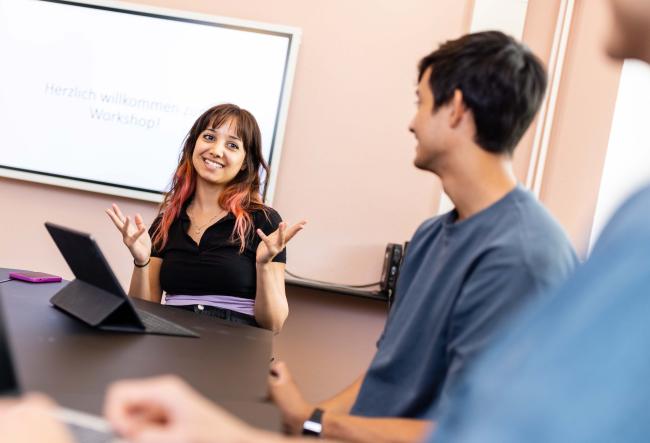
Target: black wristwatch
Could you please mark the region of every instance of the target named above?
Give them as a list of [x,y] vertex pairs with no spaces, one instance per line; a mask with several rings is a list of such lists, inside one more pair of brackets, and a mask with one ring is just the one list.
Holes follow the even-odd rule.
[[303,423],[303,429],[302,434],[308,436],[313,436],[320,437],[322,432],[322,416],[324,412],[321,408],[316,408],[308,420]]

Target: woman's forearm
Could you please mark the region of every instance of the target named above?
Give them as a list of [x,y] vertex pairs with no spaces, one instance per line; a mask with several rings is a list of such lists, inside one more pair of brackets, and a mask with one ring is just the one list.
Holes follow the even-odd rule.
[[149,271],[148,266],[142,268],[134,266],[131,279],[128,295],[134,297],[146,300],[150,300],[149,275]]
[[159,282],[159,275],[161,260],[157,258],[152,257],[148,265],[143,267],[134,266],[129,289],[128,295],[134,297],[158,303],[160,303],[162,294]]
[[259,325],[276,333],[280,331],[288,315],[288,305],[286,297],[284,279],[284,263],[257,263],[257,287],[254,312],[256,321]]

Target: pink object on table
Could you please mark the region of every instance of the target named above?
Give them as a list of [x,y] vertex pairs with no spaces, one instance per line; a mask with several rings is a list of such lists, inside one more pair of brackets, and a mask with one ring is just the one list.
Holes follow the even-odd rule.
[[40,272],[26,271],[20,271],[16,272],[11,272],[9,275],[10,278],[29,282],[34,283],[61,282],[62,278],[61,277],[45,273]]

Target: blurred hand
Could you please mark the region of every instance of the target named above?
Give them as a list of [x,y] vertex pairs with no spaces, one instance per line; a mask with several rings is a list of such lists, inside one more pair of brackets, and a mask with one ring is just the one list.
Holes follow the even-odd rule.
[[294,381],[285,363],[283,362],[276,362],[271,365],[270,374],[268,379],[269,393],[271,398],[281,411],[284,431],[288,434],[293,435],[301,435],[304,423],[311,415],[316,407],[306,402]]
[[55,406],[53,402],[44,396],[31,394],[18,399],[4,400],[0,402],[0,442],[21,443],[46,442],[51,443],[73,443],[72,438],[63,424],[56,419],[54,414]]
[[180,442],[193,443],[239,443],[245,441],[256,442],[255,431],[243,422],[229,414],[197,393],[188,385],[177,377],[164,376],[150,379],[121,381],[109,386],[105,406],[105,415],[117,432],[133,443],[176,443]]
[[136,263],[141,264],[147,263],[150,257],[152,244],[151,239],[148,233],[148,229],[139,213],[135,215],[135,223],[132,222],[128,216],[124,216],[117,205],[113,203],[112,208],[106,209],[106,212],[123,236],[123,241],[131,253]]
[[285,248],[287,244],[297,233],[303,229],[307,222],[304,220],[288,228],[287,227],[287,223],[281,222],[277,230],[267,236],[263,232],[261,229],[257,229],[257,235],[263,240],[259,243],[256,254],[256,259],[257,263],[264,264],[271,262],[275,256],[276,256]]

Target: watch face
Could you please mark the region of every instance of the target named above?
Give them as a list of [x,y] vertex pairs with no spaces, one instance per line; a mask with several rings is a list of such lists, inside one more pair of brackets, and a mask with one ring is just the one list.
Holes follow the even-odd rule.
[[303,435],[320,436],[322,432],[322,418],[323,410],[316,408],[312,415],[308,420],[304,422],[303,427]]
[[303,434],[306,435],[320,435],[322,431],[322,424],[318,422],[311,421],[311,419],[310,419],[303,424]]

